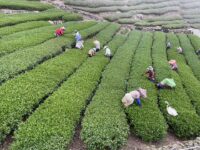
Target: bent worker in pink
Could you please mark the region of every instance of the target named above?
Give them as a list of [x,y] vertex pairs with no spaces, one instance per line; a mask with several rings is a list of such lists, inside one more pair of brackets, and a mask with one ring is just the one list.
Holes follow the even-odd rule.
[[136,100],[136,104],[141,107],[142,107],[141,100],[140,98],[143,97],[141,98],[145,98],[147,97],[146,90],[141,88],[137,88],[139,89],[132,91],[128,93],[123,97],[122,102],[123,103],[125,107],[127,107],[132,104],[133,104],[134,100]]
[[168,62],[170,65],[172,70],[177,71],[178,70],[178,66],[176,60],[171,60]]
[[64,34],[65,28],[66,27],[62,27],[58,29],[56,29],[55,34],[56,37],[62,36]]

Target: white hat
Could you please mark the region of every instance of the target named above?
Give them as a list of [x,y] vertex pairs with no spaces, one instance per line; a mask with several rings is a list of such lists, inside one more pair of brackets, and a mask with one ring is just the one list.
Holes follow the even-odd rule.
[[147,96],[147,90],[146,89],[138,88],[138,90],[143,98],[146,98]]
[[149,70],[153,71],[153,67],[151,66],[150,66],[146,69]]
[[65,30],[65,29],[64,25],[63,27],[60,28],[64,30]]
[[104,46],[104,49],[108,48],[108,46]]

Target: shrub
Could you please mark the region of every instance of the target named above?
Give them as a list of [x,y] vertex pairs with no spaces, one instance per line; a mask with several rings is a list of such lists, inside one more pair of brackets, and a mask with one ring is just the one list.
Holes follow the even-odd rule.
[[200,115],[200,99],[199,95],[200,83],[195,76],[194,76],[192,71],[190,67],[188,66],[186,61],[185,60],[184,55],[181,55],[177,54],[176,48],[180,45],[179,41],[175,34],[168,34],[167,36],[169,41],[171,41],[173,46],[173,48],[168,51],[167,51],[169,60],[170,59],[174,59],[177,61],[179,68],[179,69],[178,73],[186,91],[194,106],[198,114]]
[[[87,101],[90,97],[95,88],[98,84],[98,80],[100,79],[101,73],[103,69],[108,62],[108,59],[103,56],[101,51],[96,56],[86,60],[78,69],[67,81],[62,84],[60,88],[49,97],[36,111],[27,121],[27,122],[19,127],[19,131],[15,135],[16,139],[11,148],[12,150],[21,148],[24,149],[30,148],[35,149],[60,149],[66,149],[73,137],[74,131],[77,124],[80,118],[81,113],[84,109]],[[97,35],[101,42],[103,46],[108,42],[119,28],[119,26],[112,24],[102,31]],[[79,61],[78,57],[70,56],[77,60],[74,62],[70,60],[70,62],[74,63]],[[87,45],[85,50],[91,47],[91,44]],[[29,142],[26,142],[27,137],[29,138]],[[85,53],[82,57],[86,57]],[[81,54],[83,52],[77,51]],[[77,53],[71,52],[75,55]],[[27,132],[28,129],[31,132]],[[52,140],[56,138],[58,140]]]
[[178,34],[178,39],[179,37],[180,43],[181,45],[184,50],[184,55],[186,60],[188,64],[191,68],[194,74],[199,81],[200,81],[200,62],[197,55],[194,53],[194,49],[190,42],[190,41],[187,36],[188,35],[182,34]]
[[[56,55],[63,52],[63,48],[66,47],[71,47],[71,45],[75,42],[73,37],[72,39],[70,31],[71,32],[76,29],[81,30],[80,32],[82,33],[83,38],[88,38],[86,37],[92,36],[98,32],[102,29],[107,25],[109,24],[105,23],[100,23],[96,25],[93,25],[97,23],[93,22],[82,22],[80,26],[75,25],[68,28],[67,35],[59,38],[54,38],[43,43],[39,45],[21,50],[10,54],[4,57],[0,58],[1,67],[0,70],[0,81],[6,80],[28,69],[30,69],[34,67],[43,61]],[[86,29],[83,28],[88,28]],[[80,29],[85,29],[83,30]]]
[[55,9],[51,9],[38,13],[27,13],[21,14],[7,15],[3,17],[0,17],[0,27],[8,26],[26,22],[31,21],[49,20],[53,20],[62,19],[64,16],[65,21],[77,21],[82,19],[82,17],[80,17],[80,15],[72,13],[68,13],[61,10]]
[[[153,63],[156,70],[157,76],[157,81],[160,81],[159,82],[165,78],[172,78],[174,79],[176,83],[176,87],[175,89],[167,90],[160,90],[159,93],[159,104],[160,108],[164,115],[167,122],[175,135],[181,138],[190,138],[194,137],[199,136],[200,132],[200,128],[199,123],[200,123],[200,119],[192,105],[190,99],[186,93],[181,81],[180,78],[176,72],[172,71],[169,67],[167,58],[166,53],[165,35],[162,33],[155,33],[154,39],[153,50],[152,48]],[[165,101],[168,101],[172,107],[176,109],[178,113],[177,117],[170,116],[168,113],[167,114]]]
[[[62,25],[56,25],[58,26],[53,26],[43,27],[25,31],[20,32],[16,33],[6,36],[3,37],[0,41],[2,43],[0,46],[0,56],[5,55],[11,53],[15,51],[21,50],[28,47],[37,45],[42,43],[46,41],[55,37],[54,33],[56,29]],[[77,22],[74,24],[76,22],[70,22],[63,24],[63,25],[68,27],[65,33],[73,32],[75,28],[79,28],[84,27],[82,22]]]
[[159,109],[157,102],[157,91],[155,88],[154,84],[147,79],[144,75],[145,71],[148,66],[152,65],[151,50],[153,39],[152,33],[143,33],[143,35],[138,47],[135,51],[134,59],[133,59],[131,68],[130,75],[128,82],[128,91],[136,90],[137,88],[141,87],[147,89],[147,93],[148,97],[146,100],[142,100],[142,109],[141,109],[137,106],[135,104],[126,109],[131,126],[131,132],[133,133],[145,141],[157,141],[165,137],[167,132],[167,126],[164,118]]
[[125,43],[124,39],[118,38],[119,42],[117,42],[118,44],[113,43],[113,45],[110,45],[111,49],[115,50],[117,45],[124,43],[119,49],[113,58],[110,63],[102,74],[102,78],[101,83],[85,113],[84,119],[82,123],[82,129],[81,136],[88,149],[116,149],[120,147],[125,144],[128,137],[129,130],[125,115],[121,103],[121,98],[123,97],[125,88],[125,81],[127,76],[129,72],[130,64],[131,59],[134,52],[133,50],[137,45],[139,41],[141,33],[136,31],[131,33],[130,33],[128,38]]
[[29,1],[21,0],[5,0],[7,1],[3,0],[0,0],[0,8],[3,9],[1,8],[13,9],[17,9],[32,10],[40,10],[38,11],[46,10],[51,8],[55,8],[53,6],[49,4],[45,4],[38,2]]
[[32,29],[46,26],[50,26],[50,24],[46,21],[30,21],[32,22],[23,23],[11,26],[4,27],[0,28],[0,35],[1,37],[4,36],[18,32]]

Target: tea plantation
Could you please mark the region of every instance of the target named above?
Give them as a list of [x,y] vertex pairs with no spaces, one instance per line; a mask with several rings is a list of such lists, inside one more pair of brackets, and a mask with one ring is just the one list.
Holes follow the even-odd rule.
[[[8,14],[0,13],[0,145],[3,145],[11,136],[13,140],[9,144],[7,149],[14,150],[63,150],[68,149],[76,132],[77,127],[81,124],[81,139],[89,150],[119,149],[126,144],[129,135],[132,134],[146,142],[155,142],[166,138],[168,132],[173,133],[177,137],[181,139],[191,139],[200,136],[200,61],[198,56],[196,55],[195,50],[200,49],[200,39],[196,36],[192,35],[157,32],[145,32],[137,30],[133,30],[125,34],[119,32],[121,25],[104,21],[100,22],[96,21],[84,21],[80,15],[55,8],[51,5],[38,2],[40,1],[16,0],[0,0],[0,9],[30,10],[26,13]],[[146,88],[148,97],[142,101],[142,108],[138,107],[135,103],[128,108],[124,108],[121,100],[125,93],[136,89],[139,87]],[[165,78],[173,78],[176,83],[176,89],[170,89],[158,90],[154,84],[148,80],[144,74],[146,69],[150,65],[154,67],[156,72],[156,81],[159,82]],[[74,30],[78,30],[81,34],[84,40],[84,47],[82,51],[75,48]],[[102,49],[93,57],[87,57],[88,50],[94,47],[93,41],[96,37],[101,43]],[[177,110],[178,116],[174,117],[167,113],[165,100],[169,102],[171,106]],[[55,30],[61,26],[65,26],[66,30],[63,36],[56,38],[54,35]],[[111,60],[105,57],[103,46],[108,45],[112,51],[113,57]],[[180,69],[176,72],[171,69],[168,63],[170,59],[175,59]],[[63,24],[51,25],[47,20],[59,20],[61,19],[65,22]],[[183,54],[178,54],[176,49],[180,46],[184,49]],[[168,41],[172,42],[172,47],[167,50],[166,43]],[[83,1],[79,4],[84,5]]]

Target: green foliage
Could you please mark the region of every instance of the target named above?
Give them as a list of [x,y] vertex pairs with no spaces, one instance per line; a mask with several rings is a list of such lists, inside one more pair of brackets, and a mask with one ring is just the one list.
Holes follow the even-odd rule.
[[[176,88],[174,89],[168,90],[164,89],[159,91],[159,105],[161,110],[164,115],[167,122],[175,135],[181,138],[190,138],[195,137],[200,135],[200,129],[199,122],[200,124],[200,119],[192,105],[190,99],[186,93],[186,92],[183,86],[180,78],[176,72],[172,71],[169,67],[167,60],[166,52],[165,35],[162,33],[155,33],[154,38],[154,42],[152,51],[153,61],[154,66],[156,70],[157,76],[157,81],[159,82],[165,78],[172,78],[175,80],[176,84]],[[165,101],[168,101],[172,107],[176,109],[178,113],[178,116],[176,117],[171,116],[167,113]]]
[[40,27],[49,26],[51,25],[46,21],[30,21],[32,22],[23,23],[11,26],[4,27],[0,28],[0,35],[1,37],[7,35],[22,31],[28,30]]
[[[35,69],[7,82],[0,87],[0,93],[1,97],[0,108],[1,108],[0,113],[1,118],[0,119],[0,140],[6,137],[4,136],[7,134],[21,121],[21,117],[31,112],[34,105],[37,105],[44,96],[52,92],[59,83],[66,78],[85,60],[87,56],[83,55],[81,51],[77,51],[74,53],[73,51],[69,51],[53,59],[49,60],[35,68]],[[99,35],[105,34],[111,28],[107,28]],[[113,34],[112,30],[110,34]],[[111,27],[113,26],[108,26]]]
[[42,43],[46,41],[55,37],[55,35],[54,34],[56,29],[61,26],[66,26],[66,30],[65,34],[69,33],[74,31],[75,28],[82,28],[87,27],[87,23],[85,27],[82,22],[68,22],[62,25],[52,26],[42,27],[25,31],[19,32],[6,36],[3,37],[0,41],[2,43],[0,46],[0,56],[5,55],[11,53],[15,51],[21,50],[28,47],[37,45]]
[[38,10],[40,11],[50,9],[50,8],[54,8],[53,6],[49,4],[45,4],[38,2],[31,1],[19,0],[0,0],[0,8],[3,9],[1,8],[13,9],[17,9],[32,10]]
[[200,62],[197,55],[195,54],[194,49],[190,42],[190,41],[187,36],[188,35],[183,34],[179,34],[178,37],[180,41],[180,43],[182,47],[184,50],[184,55],[186,60],[188,64],[191,68],[194,74],[199,81],[200,81]]
[[80,15],[72,13],[68,13],[61,10],[55,9],[51,9],[38,13],[30,13],[18,14],[8,15],[1,17],[0,18],[0,27],[8,26],[13,25],[20,23],[22,23],[30,21],[49,20],[53,20],[62,19],[64,16],[65,21],[73,21],[82,20],[82,17]]
[[[80,119],[82,110],[84,110],[87,101],[92,94],[92,92],[98,84],[98,80],[100,79],[101,73],[106,64],[109,62],[108,59],[103,56],[101,51],[96,56],[86,60],[78,69],[67,81],[62,84],[60,88],[49,97],[36,111],[27,121],[26,123],[21,125],[15,135],[16,140],[11,147],[11,149],[30,149],[28,148],[37,149],[48,149],[46,150],[55,149],[66,149],[70,142],[73,137],[74,131],[77,124]],[[84,54],[81,50],[67,52],[69,57],[62,55],[65,61],[58,58],[65,66],[70,66],[71,70],[72,69],[71,65],[78,63],[82,63],[87,57],[86,53],[92,45],[92,40],[89,40],[84,50]],[[112,24],[99,33],[97,37],[101,42],[104,46],[113,36],[119,28],[120,25]],[[64,66],[62,66],[62,70],[60,67],[60,71],[63,70]],[[28,136],[29,142],[26,141]],[[72,64],[68,64],[67,60]],[[44,69],[45,73],[48,70]],[[52,139],[59,139],[55,140]],[[26,131],[29,130],[29,132]]]
[[[86,145],[88,149],[116,149],[124,145],[128,137],[128,132],[129,130],[128,125],[126,120],[126,116],[121,106],[121,98],[124,94],[124,90],[125,86],[124,81],[128,72],[129,68],[129,64],[131,57],[132,51],[131,47],[133,47],[136,42],[132,39],[138,39],[136,34],[131,34],[125,44],[121,44],[124,43],[125,37],[119,36],[109,44],[110,49],[111,47],[112,53],[116,51],[117,47],[121,46],[116,53],[111,62],[106,68],[102,75],[102,79],[98,89],[95,94],[95,95],[92,99],[92,101],[86,111],[84,119],[82,123],[82,129],[81,136]],[[134,45],[129,48],[128,47],[131,42]]]
[[192,71],[190,67],[188,66],[186,61],[185,60],[184,55],[181,55],[177,53],[176,48],[180,45],[179,42],[178,38],[173,34],[168,34],[167,36],[169,41],[171,41],[173,46],[173,48],[168,51],[167,51],[169,60],[170,59],[174,59],[177,61],[179,69],[178,73],[183,84],[187,93],[193,104],[198,114],[200,115],[200,99],[199,95],[200,93],[199,91],[200,87],[200,83],[195,76],[194,76]]
[[194,35],[188,35],[189,40],[190,38],[191,43],[195,50],[199,50],[200,48],[200,38],[198,36]]
[[[17,73],[22,72],[28,69],[33,67],[42,61],[52,57],[57,54],[62,52],[63,51],[63,47],[71,47],[71,45],[75,42],[74,38],[71,37],[71,33],[69,32],[73,32],[75,29],[82,30],[80,31],[84,39],[95,34],[105,27],[108,23],[100,23],[96,25],[95,24],[97,23],[93,22],[82,22],[80,26],[75,25],[71,27],[68,31],[69,34],[59,38],[55,38],[47,41],[39,45],[21,50],[10,54],[5,56],[5,57],[0,58],[1,67],[0,70],[0,81],[5,80],[6,80],[11,77],[14,77]],[[83,29],[86,28],[88,29]]]

